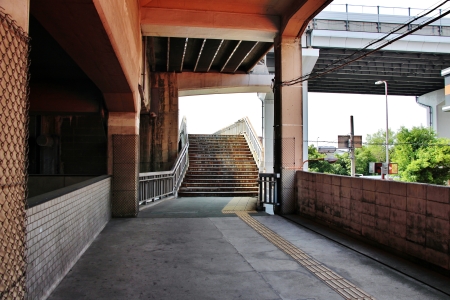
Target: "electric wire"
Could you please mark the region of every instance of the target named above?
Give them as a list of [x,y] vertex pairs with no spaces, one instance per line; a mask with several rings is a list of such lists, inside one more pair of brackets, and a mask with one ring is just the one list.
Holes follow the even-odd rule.
[[[449,147],[450,145],[450,144],[440,143],[424,143],[416,142],[418,143],[409,142],[405,142],[401,143],[395,142],[397,143],[388,143],[388,147],[389,146],[412,145],[425,147],[436,146]],[[333,144],[337,144],[340,142],[336,141],[327,141],[307,140],[302,141],[305,142],[313,144],[320,142],[321,143]],[[367,146],[384,146],[387,144],[385,143],[377,143],[363,142],[360,144]]]
[[[378,39],[371,42],[364,47],[343,58],[338,59],[329,64],[325,67],[310,73],[306,75],[302,76],[302,78],[308,77],[309,78],[310,76],[321,72],[336,64],[346,60],[363,51],[367,49],[371,46],[376,44],[382,41],[387,39],[388,37],[406,27],[407,27],[416,21],[426,16],[432,12],[443,6],[447,2],[447,0],[430,10],[425,10],[427,11],[423,14],[415,17],[406,23],[392,30],[387,34],[381,38]],[[285,81],[286,84],[295,80],[291,80],[289,81]]]
[[[423,14],[418,16],[406,23],[397,28],[396,28],[391,31],[386,35],[381,38],[374,41],[370,43],[363,48],[358,50],[351,54],[343,58],[334,61],[330,64],[328,65],[324,68],[320,69],[298,78],[293,80],[283,82],[288,83],[293,82],[301,78],[308,78],[304,80],[310,79],[309,78],[313,75],[319,73],[336,64],[341,61],[346,60],[352,57],[356,54],[363,51],[364,50],[371,46],[380,42],[384,40],[391,35],[397,32],[405,27],[410,25],[414,22],[418,20],[435,11],[449,1],[445,0],[445,1],[430,10],[428,10]],[[411,35],[412,32],[407,33]],[[445,16],[446,15],[442,15],[441,17]],[[294,84],[298,83],[299,82],[295,82]],[[388,44],[384,45],[387,46]]]
[[382,49],[396,41],[419,30],[428,25],[435,22],[449,14],[450,14],[450,10],[440,14],[436,17],[422,23],[415,28],[408,31],[393,39],[389,40],[385,43],[378,47],[349,61],[345,63],[328,70],[325,70],[328,68],[343,60],[346,60],[352,57],[356,54],[367,49],[367,48],[384,40],[391,35],[421,18],[435,11],[450,0],[445,0],[434,8],[406,23],[390,32],[385,36],[377,40],[372,42],[368,45],[363,48],[356,51],[348,56],[330,64],[330,65],[324,68],[319,71],[315,71],[303,76],[290,80],[274,84],[273,86],[274,90],[277,86],[289,86],[297,84],[307,80],[314,79],[322,76],[337,70],[349,64],[361,59]]

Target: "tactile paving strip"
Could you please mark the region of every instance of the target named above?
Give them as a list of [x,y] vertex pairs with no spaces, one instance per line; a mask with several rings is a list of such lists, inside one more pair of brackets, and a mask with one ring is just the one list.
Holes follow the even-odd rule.
[[253,218],[246,212],[235,212],[237,216],[265,238],[291,257],[339,294],[345,299],[358,300],[374,300],[375,298],[371,296],[331,270],[304,252],[291,243],[274,232]]
[[235,197],[222,209],[222,213],[226,214],[230,213],[243,212],[247,212],[256,213],[256,203],[257,199],[256,198],[246,197]]

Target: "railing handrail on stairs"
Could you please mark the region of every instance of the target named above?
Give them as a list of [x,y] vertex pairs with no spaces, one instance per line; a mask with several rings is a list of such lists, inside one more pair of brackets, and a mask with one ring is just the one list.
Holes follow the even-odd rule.
[[173,195],[173,196],[177,196],[178,191],[188,168],[189,164],[188,150],[189,146],[186,117],[184,117],[180,126],[179,143],[181,142],[182,148],[178,155],[173,167],[170,171],[139,173],[139,205],[154,201],[161,198]]
[[264,150],[260,140],[257,135],[248,117],[246,117],[239,120],[233,124],[223,128],[212,134],[217,135],[238,135],[243,134],[249,146],[254,158],[260,172],[262,172],[264,168]]

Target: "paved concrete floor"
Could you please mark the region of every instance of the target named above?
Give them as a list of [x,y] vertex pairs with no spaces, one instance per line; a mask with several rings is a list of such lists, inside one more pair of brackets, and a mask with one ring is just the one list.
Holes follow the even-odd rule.
[[[234,214],[223,214],[222,210],[233,198],[181,198],[165,201],[142,211],[137,219],[113,219],[107,226],[48,299],[343,299],[340,295],[250,227]],[[258,213],[252,217],[376,299],[450,299],[450,279],[395,258],[394,263],[403,273],[397,271],[379,261],[371,259],[370,254],[383,261],[383,253],[375,249],[363,251],[364,246],[348,238],[323,228],[316,227],[314,232],[307,227],[315,227],[312,223],[297,225],[284,218]],[[427,284],[404,274],[420,274]],[[434,282],[440,291],[432,287]],[[328,237],[337,239],[338,243]],[[353,245],[358,251],[352,250]]]

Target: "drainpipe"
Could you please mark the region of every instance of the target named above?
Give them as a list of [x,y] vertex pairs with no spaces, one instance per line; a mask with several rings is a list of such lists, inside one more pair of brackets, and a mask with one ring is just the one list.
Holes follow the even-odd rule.
[[262,143],[264,143],[264,101],[263,99],[259,99],[261,100],[261,105],[262,111],[261,109],[262,115],[261,113],[262,125],[262,130],[261,135],[262,139]]
[[428,109],[429,115],[429,127],[432,128],[433,128],[433,117],[432,106],[424,104],[420,102],[419,101],[419,96],[416,96],[416,103],[420,106]]
[[[261,101],[261,119],[262,123],[261,126],[262,130],[261,135],[261,143],[264,149],[265,144],[264,125],[264,99],[259,98]],[[265,150],[263,150],[264,152],[264,158],[262,162],[260,162],[261,164],[261,171],[259,172],[265,172]]]

